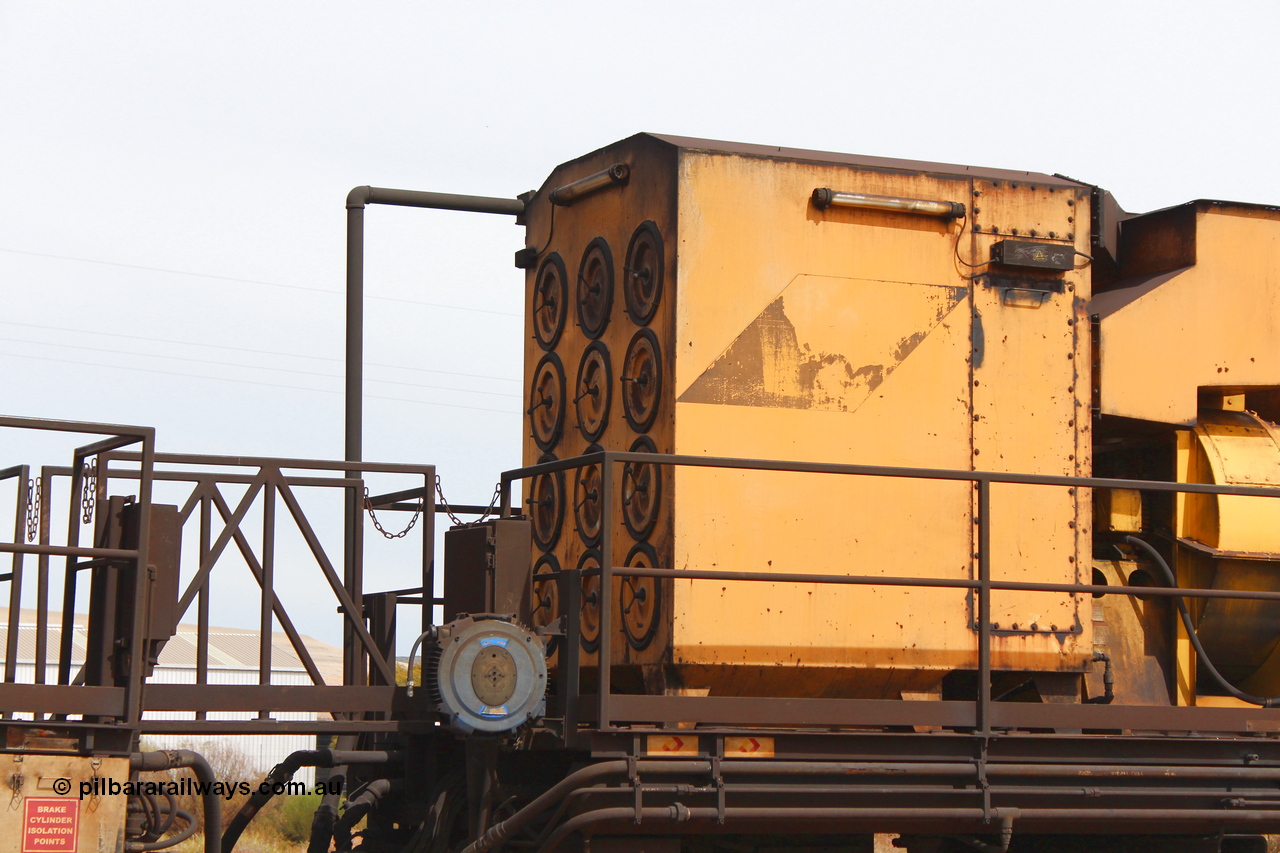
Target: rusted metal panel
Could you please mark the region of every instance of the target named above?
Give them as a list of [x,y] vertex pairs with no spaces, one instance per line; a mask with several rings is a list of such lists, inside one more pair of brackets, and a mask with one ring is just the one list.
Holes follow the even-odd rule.
[[4,786],[0,793],[9,805],[0,811],[0,838],[5,839],[7,848],[16,851],[81,851],[118,850],[125,833],[126,797],[109,795],[110,783],[121,786],[129,779],[129,759],[27,753],[0,756],[0,774]]
[[[956,274],[952,251],[959,224],[898,213],[815,207],[810,200],[814,186],[878,195],[965,202],[969,182],[940,176],[839,168],[824,164],[686,151],[681,160],[681,257],[676,351],[676,435],[678,452],[833,462],[899,462],[954,467],[967,462],[968,287]],[[892,695],[925,688],[938,677],[918,673],[963,665],[973,654],[973,638],[962,617],[963,594],[939,590],[836,589],[786,583],[746,586],[729,582],[675,582],[674,653],[688,684],[730,694]],[[803,572],[959,575],[966,573],[972,526],[966,486],[675,468],[677,567],[787,573]],[[937,634],[951,630],[960,646],[938,654]],[[883,524],[888,506],[899,515],[896,525]],[[929,624],[912,616],[925,610],[938,616]],[[908,532],[929,527],[927,539]]]
[[[1152,597],[1145,600],[1121,595],[1106,594],[1092,599],[1093,649],[1109,655],[1114,669],[1115,703],[1131,705],[1172,705],[1170,687],[1173,680],[1175,634],[1173,629],[1172,608],[1166,600]],[[1108,585],[1124,585],[1139,567],[1134,561],[1094,561],[1092,567]],[[1088,698],[1104,696],[1103,666],[1095,663],[1086,679]]]
[[[526,275],[526,433],[523,456],[527,465],[544,458],[570,459],[591,449],[671,451],[671,327],[674,320],[676,259],[679,247],[675,202],[675,148],[642,134],[559,166],[527,203],[527,239],[536,256]],[[597,468],[572,469],[553,479],[528,484],[525,494],[536,546],[530,562],[535,573],[601,566],[601,549],[610,542],[609,566],[638,560],[671,566],[670,483],[639,494],[649,513],[638,537],[622,522],[640,483],[647,491],[648,477],[636,479],[619,467],[609,475],[620,485],[612,490],[612,529],[600,530],[602,472]],[[635,636],[628,635],[623,609],[633,605],[633,584],[610,577],[606,594],[600,576],[583,578],[581,623],[586,641],[581,650],[585,663],[594,662],[601,639],[595,633],[603,600],[612,608],[615,633],[607,639],[614,663],[656,665],[668,643],[669,592],[662,584],[646,590],[644,608],[657,607],[652,634],[647,622]],[[612,183],[565,206],[553,205],[548,197],[557,188],[619,165],[627,167],[627,181]],[[537,625],[552,624],[564,614],[559,599],[549,591],[555,584],[537,583],[534,589]],[[542,436],[535,424],[548,413],[539,386],[559,395],[560,427]],[[563,379],[536,384],[539,365],[554,363]]]
[[[1086,270],[1045,270],[1043,280],[1055,290],[1001,286],[998,279],[973,289],[971,381],[973,447],[971,465],[976,470],[1080,476],[1090,472],[1091,448],[1088,388],[1089,337],[1082,333],[1090,282]],[[1080,571],[1090,556],[1091,504],[1085,491],[996,484],[992,488],[992,577],[1003,580],[1032,580],[1065,583],[1082,582]],[[1088,635],[1092,621],[1081,615],[1077,596],[999,592],[992,594],[992,626],[1001,633],[993,653],[996,666],[1029,669],[1080,669],[1093,653]],[[1075,234],[1075,217],[1088,217],[1089,195],[1082,190],[1064,190],[1031,183],[975,182],[973,233],[969,239],[975,258],[984,258],[984,247],[1001,242],[999,236],[1047,238],[1074,255],[1074,241],[1085,244],[1085,233]]]
[[447,622],[461,613],[473,614],[486,613],[514,614],[525,625],[530,617],[530,537],[529,522],[524,519],[494,519],[479,525],[453,528],[445,533],[445,560],[449,570],[445,577],[444,605]]
[[890,170],[908,173],[930,173],[957,176],[968,178],[979,177],[996,180],[1023,181],[1062,187],[1084,187],[1082,183],[1061,176],[1025,171],[849,154],[695,138],[664,134],[640,134],[689,151],[705,151],[798,162],[834,164],[862,167],[869,170]]

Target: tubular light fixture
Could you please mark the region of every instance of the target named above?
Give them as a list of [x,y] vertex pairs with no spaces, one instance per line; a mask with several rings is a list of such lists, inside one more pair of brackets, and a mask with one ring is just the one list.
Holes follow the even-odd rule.
[[812,194],[812,200],[815,206],[822,210],[831,207],[843,207],[896,212],[937,217],[944,219],[954,219],[965,215],[965,205],[957,202],[925,200],[899,197],[881,196],[839,191],[828,188],[815,188]]
[[629,165],[620,163],[601,171],[556,188],[551,191],[549,198],[552,204],[566,206],[587,195],[612,186],[626,182],[629,177]]

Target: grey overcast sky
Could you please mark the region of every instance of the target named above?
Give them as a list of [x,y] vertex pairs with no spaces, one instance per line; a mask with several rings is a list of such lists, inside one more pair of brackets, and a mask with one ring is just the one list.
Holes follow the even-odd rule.
[[[1268,2],[661,2],[23,2],[0,0],[0,410],[13,414],[154,425],[161,450],[341,458],[344,197],[359,184],[505,196],[536,187],[556,164],[638,131],[1062,173],[1109,188],[1130,212],[1153,209],[1200,197],[1280,204],[1276,43],[1280,5]],[[437,463],[453,500],[485,500],[499,471],[519,464],[522,276],[511,264],[524,235],[508,218],[375,207],[368,210],[366,459]],[[67,460],[47,442],[10,434],[0,437],[1,465]]]

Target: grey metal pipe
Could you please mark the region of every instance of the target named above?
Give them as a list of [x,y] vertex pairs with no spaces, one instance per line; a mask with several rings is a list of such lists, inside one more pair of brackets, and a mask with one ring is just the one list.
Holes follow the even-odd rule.
[[[364,207],[369,204],[379,204],[517,216],[517,224],[522,224],[525,205],[523,200],[358,186],[352,189],[347,196],[346,307],[344,444],[344,461],[362,461],[362,442],[364,255]],[[356,563],[358,532],[355,528],[359,514],[359,498],[354,489],[346,489],[344,501],[344,562],[349,572]],[[349,478],[361,478],[361,469],[354,468],[345,472]]]
[[525,212],[525,202],[517,198],[507,198],[383,188],[368,186],[360,186],[352,189],[348,195],[346,203],[347,208],[362,207],[368,204],[376,204],[518,216]]
[[[578,788],[586,786],[611,776],[624,775],[628,772],[628,760],[613,760],[598,763],[579,769],[565,778],[506,820],[492,826],[480,837],[470,843],[460,853],[485,853],[506,840],[509,836]],[[636,762],[637,772],[646,775],[656,775],[710,772],[712,762],[697,760],[693,761],[658,761]],[[631,815],[631,810],[626,808],[627,816]]]
[[[926,820],[943,818],[954,820],[981,822],[984,818],[983,808],[851,808],[841,807],[819,808],[787,808],[753,807],[724,809],[723,816],[727,819],[750,820],[755,819],[852,820]],[[676,802],[673,806],[655,807],[621,807],[601,809],[579,814],[565,822],[537,852],[553,853],[568,835],[594,824],[619,820],[679,823],[694,821],[718,821],[721,815],[720,810],[714,807],[688,807]],[[1003,821],[1013,809],[993,809],[993,816]]]
[[367,204],[378,204],[516,216],[521,217],[525,210],[525,202],[515,198],[502,198],[359,186],[352,189],[347,197],[346,318],[346,360],[345,461],[360,461],[362,457],[362,396],[364,209]]
[[134,753],[130,755],[130,769],[134,771],[160,771],[179,768],[189,768],[193,770],[202,789],[202,803],[204,811],[204,853],[221,853],[222,823],[221,805],[222,800],[215,788],[216,778],[213,770],[205,758],[192,750],[180,749],[176,750]]
[[592,825],[615,821],[668,823],[701,822],[719,822],[720,818],[735,820],[880,821],[885,820],[971,822],[977,824],[992,818],[1000,822],[1001,846],[1012,833],[1012,821],[1124,821],[1138,824],[1177,821],[1204,821],[1223,828],[1255,823],[1280,823],[1280,810],[1137,808],[1060,809],[1056,808],[995,808],[987,815],[982,808],[878,808],[830,807],[808,808],[773,807],[727,808],[722,811],[714,807],[688,807],[678,803],[666,807],[619,807],[594,810],[576,815],[561,826],[536,853],[553,853],[568,835]]

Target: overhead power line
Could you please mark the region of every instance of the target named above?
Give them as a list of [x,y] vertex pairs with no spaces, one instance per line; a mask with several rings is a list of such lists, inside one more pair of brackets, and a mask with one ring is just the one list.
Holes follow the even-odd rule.
[[[343,292],[327,289],[232,277],[222,275],[171,269],[37,252],[0,247],[1,252],[83,263],[93,264],[186,276],[321,293],[336,296],[343,296]],[[365,299],[395,302],[437,308],[509,317],[520,317],[520,314],[484,309],[384,296],[366,294]]]
[[[129,366],[109,364],[13,353],[3,353],[6,358],[18,358],[95,367],[183,377],[302,391],[341,395],[343,391],[309,387],[212,376]],[[492,409],[416,399],[365,394],[366,399],[377,399],[502,414],[516,415],[521,414],[516,410]]]
[[[5,325],[64,332],[80,335],[93,335],[143,341],[172,344],[183,346],[194,346],[290,358],[298,358],[342,363],[345,360],[341,358],[266,350],[218,344],[135,335],[121,333],[0,320],[0,325]],[[379,367],[506,382],[522,383],[521,379],[409,366],[408,365],[365,362],[366,366]]]
[[[150,358],[190,362],[237,368],[262,370],[328,378],[338,380],[344,378],[337,374],[258,365],[250,365],[238,363],[169,355],[134,352],[71,344],[54,343],[13,338],[0,337],[0,341],[39,345]],[[472,394],[520,399],[521,395],[504,392],[495,392],[374,378],[370,376],[367,381],[387,384]]]

